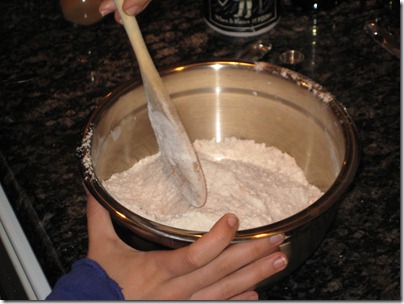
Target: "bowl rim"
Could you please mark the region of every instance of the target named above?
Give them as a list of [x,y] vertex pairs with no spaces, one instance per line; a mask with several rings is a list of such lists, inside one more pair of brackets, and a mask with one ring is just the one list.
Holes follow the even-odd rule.
[[[224,60],[196,61],[166,69],[160,73],[162,77],[169,74],[185,70],[213,66],[230,66],[240,69],[253,69],[259,72],[268,73],[288,80],[314,94],[324,102],[328,103],[344,127],[342,129],[345,140],[346,150],[342,167],[337,177],[331,186],[320,198],[304,209],[297,213],[282,220],[263,226],[237,231],[233,243],[269,236],[280,233],[289,233],[307,224],[338,203],[354,179],[360,160],[360,147],[359,134],[354,122],[343,105],[330,93],[322,86],[307,77],[289,69],[265,62],[254,62],[223,59]],[[110,213],[113,218],[118,219],[126,226],[149,233],[185,242],[192,242],[201,237],[206,231],[196,231],[176,228],[161,224],[136,214],[119,203],[107,192],[94,173],[91,160],[91,143],[93,131],[100,117],[101,113],[115,102],[122,95],[142,84],[141,80],[130,80],[106,95],[90,114],[82,132],[82,141],[77,150],[79,161],[80,171],[87,189]]]

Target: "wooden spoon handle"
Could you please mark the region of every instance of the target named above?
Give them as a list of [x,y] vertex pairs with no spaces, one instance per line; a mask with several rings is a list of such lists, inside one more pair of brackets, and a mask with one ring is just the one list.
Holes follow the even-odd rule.
[[170,114],[176,116],[176,111],[172,108],[174,107],[171,103],[167,104],[158,103],[159,100],[170,101],[169,94],[159,74],[149,53],[136,19],[134,16],[129,16],[123,11],[122,7],[124,0],[115,0],[115,3],[130,41],[139,65],[143,81],[145,86],[153,87],[154,93],[158,95],[148,100],[153,103],[153,107],[157,107],[159,108],[168,106],[169,109],[165,109],[164,112],[169,110]]
[[177,110],[150,56],[135,17],[126,15],[122,8],[124,0],[114,0],[136,56],[141,72],[144,87],[148,103],[148,111],[151,124],[155,132],[166,172],[174,182],[181,193],[187,202],[199,208],[206,203],[207,190],[204,175],[200,163],[185,129],[178,114]]

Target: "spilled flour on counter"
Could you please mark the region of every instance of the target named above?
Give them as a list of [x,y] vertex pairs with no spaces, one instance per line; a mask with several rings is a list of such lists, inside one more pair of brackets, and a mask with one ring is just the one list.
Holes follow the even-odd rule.
[[158,153],[143,159],[126,171],[112,175],[103,185],[112,196],[124,206],[141,216],[166,225],[189,230],[207,231],[223,215],[230,212],[235,214],[240,218],[240,230],[254,228],[272,223],[290,216],[302,210],[318,199],[323,193],[316,187],[309,184],[303,172],[291,156],[274,147],[267,147],[263,144],[256,143],[252,140],[240,140],[233,137],[218,143],[213,140],[198,140],[194,141],[194,147],[200,160],[207,184],[208,195],[206,204],[200,208],[193,207],[182,200],[175,187],[163,173],[162,166]]

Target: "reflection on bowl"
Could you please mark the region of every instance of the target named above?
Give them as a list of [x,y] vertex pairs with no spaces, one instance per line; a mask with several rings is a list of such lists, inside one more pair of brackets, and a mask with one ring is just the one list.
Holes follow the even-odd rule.
[[[281,248],[289,257],[288,267],[282,272],[262,283],[262,286],[274,283],[288,275],[303,263],[314,251],[324,237],[335,215],[338,203],[352,181],[359,163],[359,147],[357,131],[343,106],[324,88],[305,77],[290,70],[269,64],[226,61],[214,61],[181,66],[162,73],[163,78],[191,140],[216,138],[217,142],[224,138],[233,136],[242,139],[252,139],[257,142],[276,147],[292,156],[303,170],[309,182],[325,192],[323,196],[304,210],[285,219],[265,226],[239,231],[233,242],[242,242],[283,232],[288,237]],[[110,195],[100,183],[113,174],[127,170],[142,158],[159,152],[156,140],[148,118],[146,102],[142,85],[136,81],[123,86],[106,96],[90,117],[84,131],[83,143],[80,148],[83,173],[87,187],[97,200],[109,210],[120,237],[133,247],[144,250],[181,247],[199,238],[204,232],[184,230],[166,226],[146,219],[125,208]]]

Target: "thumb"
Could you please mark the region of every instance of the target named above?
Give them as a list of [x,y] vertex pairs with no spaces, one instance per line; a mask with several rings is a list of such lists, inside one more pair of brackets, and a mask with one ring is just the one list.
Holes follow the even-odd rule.
[[106,238],[118,238],[114,229],[110,215],[108,211],[86,190],[87,194],[87,208],[86,206],[87,222],[89,239],[90,243],[96,243],[105,241]]

